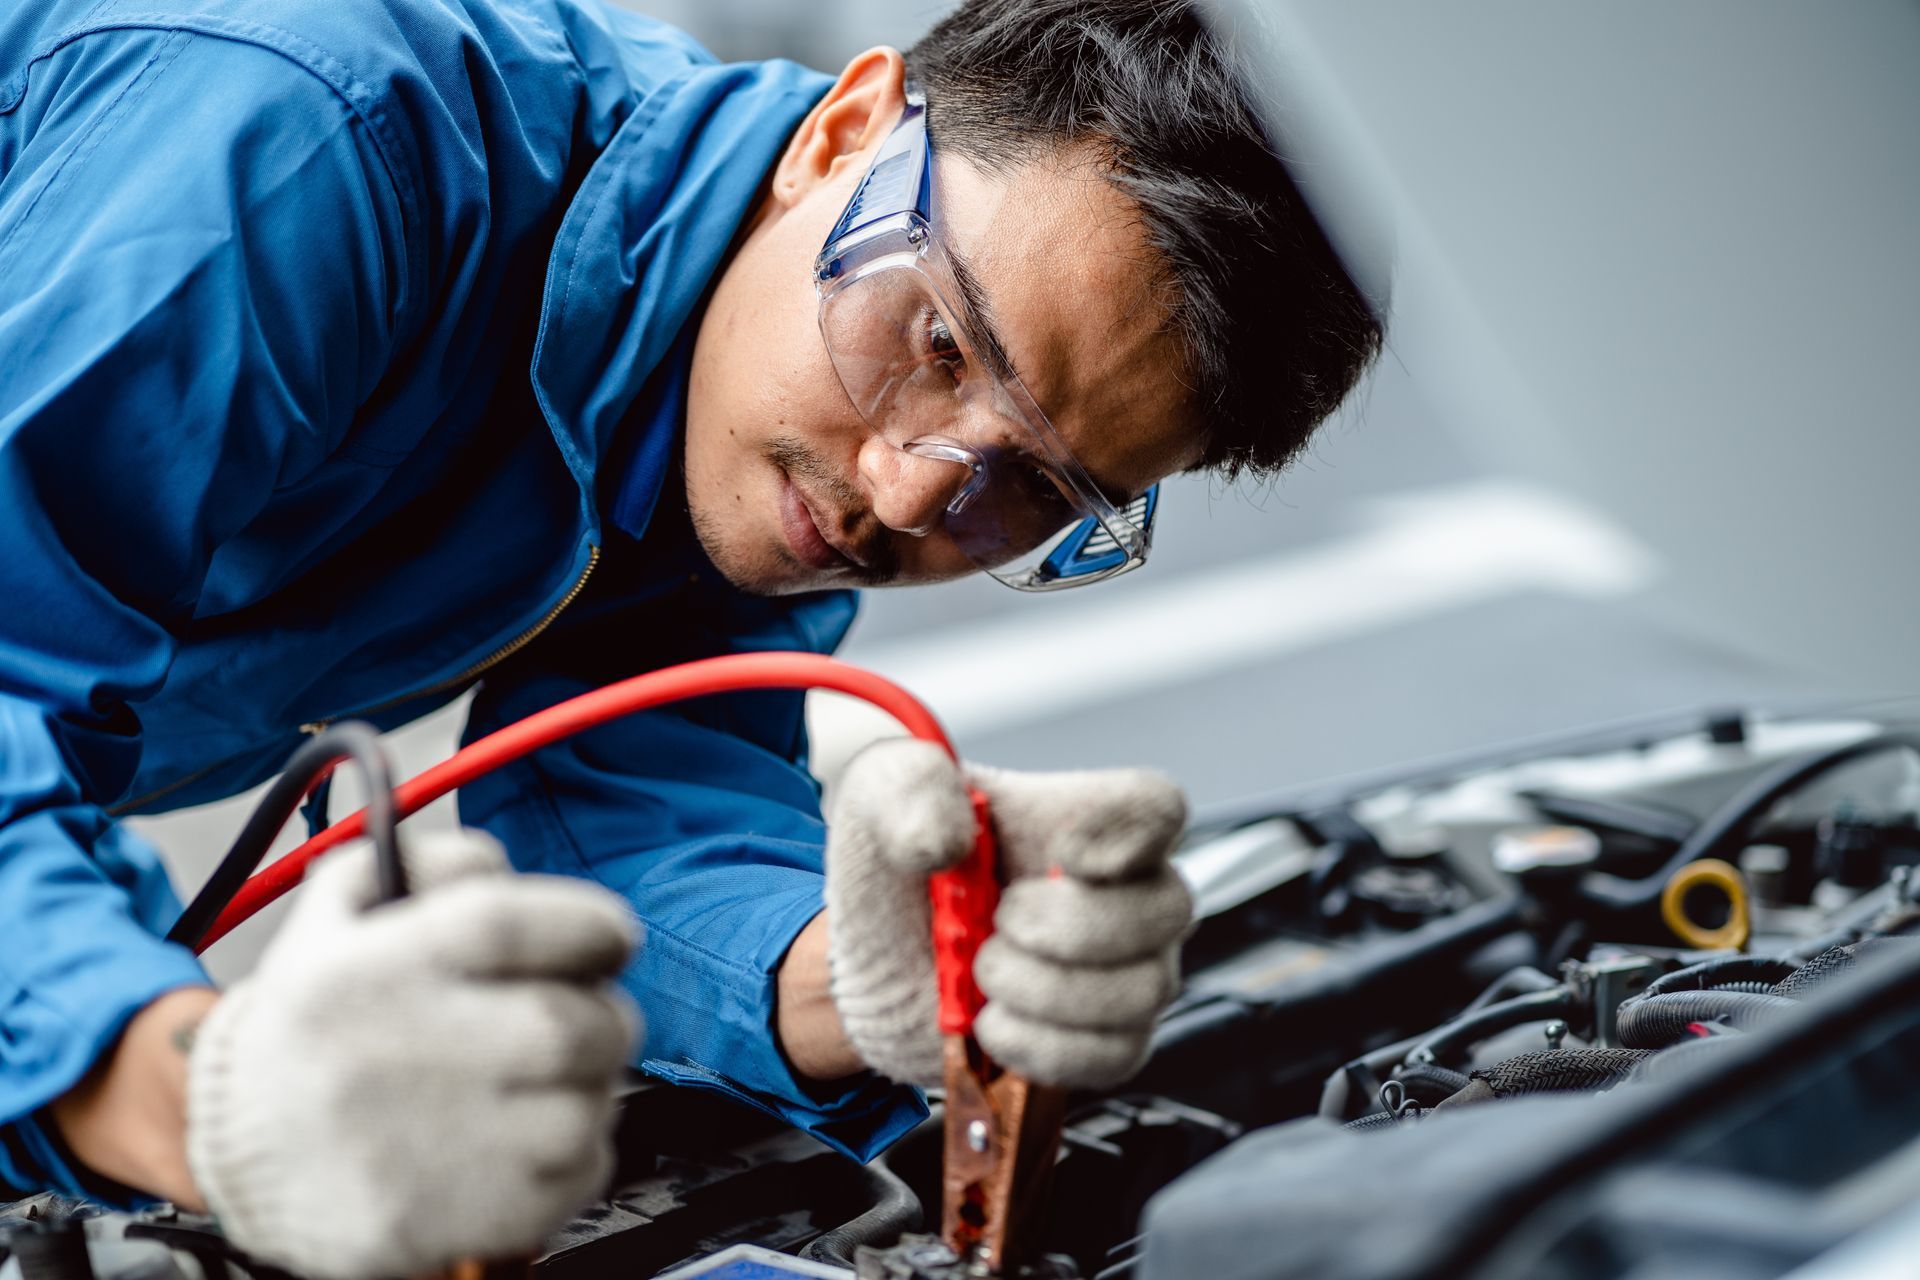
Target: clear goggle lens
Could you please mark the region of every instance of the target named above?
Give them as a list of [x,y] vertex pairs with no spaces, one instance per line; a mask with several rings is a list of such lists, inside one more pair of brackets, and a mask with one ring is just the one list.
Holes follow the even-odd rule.
[[870,427],[907,453],[952,467],[941,523],[960,551],[1003,582],[1032,591],[1074,585],[1123,571],[1144,559],[1153,497],[1149,493],[1119,513],[1099,495],[1057,441],[1032,425],[1038,408],[1023,405],[983,360],[931,277],[919,267],[918,255],[898,254],[871,264],[824,292],[819,321],[826,347],[853,406]]

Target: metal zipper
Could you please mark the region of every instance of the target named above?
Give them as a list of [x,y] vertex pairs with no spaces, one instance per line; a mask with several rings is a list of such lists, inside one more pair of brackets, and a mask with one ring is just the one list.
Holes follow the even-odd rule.
[[590,546],[588,560],[581,573],[560,600],[528,629],[484,658],[453,676],[432,685],[319,720],[305,723],[298,727],[303,734],[316,735],[341,719],[366,716],[466,683],[518,652],[544,632],[583,591],[600,558],[600,547]]
[[[368,715],[456,686],[474,678],[518,652],[544,632],[581,593],[595,569],[601,554],[599,546],[590,546],[587,564],[562,598],[528,629],[478,662],[447,679],[432,685],[327,718],[302,724],[298,727],[301,734],[316,735],[340,719]],[[107,811],[110,816],[116,816],[144,806],[193,783],[251,753],[244,751],[198,769],[154,791],[110,807]]]
[[240,752],[200,768],[162,787],[143,795],[106,808],[105,812],[111,817],[118,817],[191,784],[249,753]]

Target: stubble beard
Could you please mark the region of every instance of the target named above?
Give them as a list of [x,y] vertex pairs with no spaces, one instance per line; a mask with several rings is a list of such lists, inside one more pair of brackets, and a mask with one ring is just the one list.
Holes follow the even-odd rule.
[[[688,493],[689,520],[705,554],[725,578],[739,590],[758,596],[780,596],[826,589],[809,582],[795,582],[783,578],[777,568],[770,574],[759,565],[745,563],[732,552],[732,532],[723,516],[703,504],[695,503]],[[760,446],[759,453],[764,460],[792,477],[805,482],[809,494],[833,503],[835,512],[857,510],[864,504],[861,495],[827,461],[795,436],[777,437]],[[853,572],[860,586],[884,586],[899,574],[898,556],[888,539],[878,536],[859,549],[870,563],[865,569],[856,566]],[[783,545],[773,558],[782,566],[793,564]]]

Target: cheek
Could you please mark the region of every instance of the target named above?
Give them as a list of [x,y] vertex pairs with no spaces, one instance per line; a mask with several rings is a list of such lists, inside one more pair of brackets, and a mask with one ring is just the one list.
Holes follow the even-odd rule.
[[775,438],[798,439],[834,461],[851,463],[850,442],[859,425],[830,361],[818,327],[819,300],[810,275],[814,258],[847,193],[827,193],[788,211],[752,232],[726,267],[700,325],[689,402],[689,429],[759,453]]
[[715,409],[713,427],[733,445],[759,451],[777,438],[800,439],[822,453],[838,458],[837,439],[853,439],[857,421],[810,318],[804,325],[782,325],[776,334],[772,326],[750,325],[723,360],[710,369],[711,381],[692,390]]

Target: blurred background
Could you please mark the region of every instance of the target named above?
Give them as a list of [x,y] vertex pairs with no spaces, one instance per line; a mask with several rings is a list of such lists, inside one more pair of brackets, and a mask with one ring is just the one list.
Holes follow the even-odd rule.
[[[1758,698],[1792,700],[1828,692],[1632,607],[1660,571],[1656,555],[1565,494],[1491,473],[1439,421],[1391,350],[1371,380],[1296,470],[1275,485],[1232,488],[1195,476],[1168,484],[1150,566],[1096,591],[1027,598],[984,580],[899,592],[870,592],[844,656],[904,681],[946,717],[964,750],[986,761],[1033,769],[1150,762],[1176,774],[1203,808],[1302,783],[1507,740],[1678,708]],[[828,71],[876,42],[907,46],[952,6],[837,0],[799,6],[767,0],[654,0],[633,7],[683,26],[723,58],[788,57]],[[828,694],[815,704],[816,768],[829,776],[847,751],[886,723]]]
[[707,48],[726,61],[784,57],[824,71],[835,71],[855,54],[878,43],[905,49],[955,5],[937,0],[815,0],[807,4],[771,0],[611,0],[624,7],[665,20],[696,36]]
[[[1025,769],[1154,764],[1181,780],[1203,813],[1356,773],[1666,712],[1740,705],[1805,706],[1862,694],[1906,692],[1805,677],[1690,630],[1646,603],[1658,595],[1667,566],[1660,555],[1565,486],[1501,473],[1472,451],[1468,435],[1443,428],[1430,385],[1413,376],[1389,332],[1389,351],[1365,386],[1290,475],[1271,485],[1233,489],[1207,478],[1179,478],[1165,487],[1153,560],[1144,570],[1091,591],[1024,597],[985,579],[929,589],[869,593],[844,657],[896,678],[921,695],[948,724],[965,755]],[[786,56],[829,71],[872,43],[910,44],[947,6],[870,0],[653,0],[637,7],[688,28],[724,59]],[[251,797],[138,824],[167,851],[178,885],[190,894],[234,834]],[[828,778],[855,747],[887,726],[831,695],[813,703],[817,770]],[[410,775],[450,752],[462,709],[455,706],[394,736],[401,774]],[[211,954],[217,976],[244,968],[276,916],[270,911]],[[354,801],[344,778],[334,812]]]

